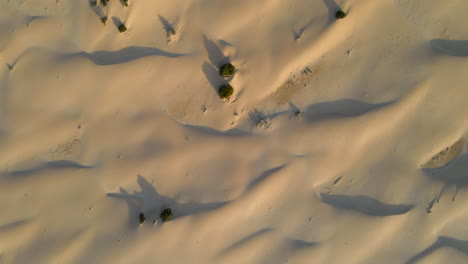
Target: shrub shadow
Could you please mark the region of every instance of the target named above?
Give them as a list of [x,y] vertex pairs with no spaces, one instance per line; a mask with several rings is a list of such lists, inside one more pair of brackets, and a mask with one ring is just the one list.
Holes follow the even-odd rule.
[[202,66],[202,70],[205,76],[211,85],[216,94],[218,93],[219,87],[225,83],[225,81],[220,75],[217,69],[207,62],[204,62]]
[[222,51],[213,41],[208,39],[205,35],[203,35],[203,39],[204,45],[208,55],[208,58],[211,64],[218,69],[222,64],[230,62],[229,61],[228,57],[226,57]]
[[328,17],[328,21],[329,23],[333,23],[336,19],[336,17],[335,16],[337,11],[341,10],[340,6],[334,1],[336,0],[322,0],[328,9],[328,13],[329,13]]
[[166,19],[162,16],[158,14],[158,17],[165,30],[168,35],[170,31],[174,29],[173,28]]
[[101,7],[97,6],[93,6],[95,7],[91,7],[91,8],[98,17],[99,18],[103,17],[104,15],[103,11],[102,11]]
[[122,21],[117,17],[113,16],[112,19],[112,20],[117,29],[119,28],[119,27],[122,23]]

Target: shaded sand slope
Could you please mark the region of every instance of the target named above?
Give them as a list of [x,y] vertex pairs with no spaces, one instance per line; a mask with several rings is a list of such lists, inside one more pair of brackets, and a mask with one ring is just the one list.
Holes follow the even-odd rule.
[[[466,0],[454,0],[441,5],[439,0],[395,1],[296,0],[286,1],[151,0],[130,1],[126,8],[117,0],[91,7],[87,1],[46,0],[26,1],[0,0],[0,209],[0,263],[357,263],[468,263],[467,200],[468,77]],[[222,79],[218,73],[221,63],[230,62],[237,68],[233,79]],[[216,93],[220,85],[230,82],[235,91],[229,100],[221,101]],[[163,224],[158,216],[165,207],[173,208],[174,218]],[[349,13],[345,19],[337,21],[333,16],[338,7]],[[117,27],[124,22],[128,30],[120,34]],[[139,225],[139,213],[145,213],[146,223]],[[99,20],[103,16],[109,17],[105,25]]]

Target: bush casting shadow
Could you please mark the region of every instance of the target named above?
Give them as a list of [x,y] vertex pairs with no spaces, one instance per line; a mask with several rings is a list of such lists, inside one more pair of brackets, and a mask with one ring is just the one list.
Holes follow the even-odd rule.
[[195,202],[187,203],[178,203],[175,199],[162,195],[155,189],[151,183],[146,180],[143,176],[138,175],[137,182],[141,190],[139,191],[135,191],[131,194],[121,187],[119,193],[108,193],[107,196],[124,200],[127,202],[129,213],[129,225],[134,228],[137,228],[140,224],[138,220],[140,213],[144,212],[145,220],[155,221],[161,217],[161,212],[168,207],[178,214],[172,215],[172,219],[189,215],[192,215],[207,212],[217,209],[227,204],[227,202],[199,203]]
[[228,84],[224,85],[222,85],[219,89],[218,94],[220,98],[224,100],[229,99],[230,96],[232,95],[234,90],[232,86]]

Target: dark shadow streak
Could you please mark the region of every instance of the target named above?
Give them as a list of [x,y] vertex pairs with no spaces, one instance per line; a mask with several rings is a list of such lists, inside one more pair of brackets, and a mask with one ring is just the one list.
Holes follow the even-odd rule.
[[437,52],[452,56],[463,57],[468,57],[468,40],[451,40],[437,39],[433,39],[430,43],[432,48]]
[[90,169],[94,167],[90,166],[86,166],[72,161],[66,160],[60,160],[56,161],[53,161],[47,162],[36,167],[24,170],[13,171],[6,174],[9,176],[14,177],[26,176],[33,173],[40,173],[41,171],[45,171],[51,169]]
[[405,264],[414,264],[416,263],[441,247],[447,247],[455,249],[468,256],[468,241],[466,240],[459,240],[454,238],[443,236],[441,236],[437,238],[437,239],[434,243],[416,255],[410,258]]
[[125,189],[121,188],[119,193],[108,193],[107,196],[122,199],[126,201],[129,209],[129,225],[136,228],[139,224],[138,219],[138,215],[142,212],[144,213],[148,221],[152,221],[156,220],[160,221],[159,216],[164,208],[171,208],[174,215],[172,219],[185,216],[202,213],[215,210],[229,203],[227,202],[199,203],[178,203],[175,199],[159,194],[150,182],[140,175],[138,175],[137,182],[140,187],[141,191],[136,191],[132,194],[129,194]]
[[337,11],[341,10],[341,9],[337,3],[336,4],[335,0],[322,0],[328,9],[329,10],[328,21],[330,23],[334,22],[336,20],[335,16]]
[[24,219],[20,220],[6,224],[0,226],[0,231],[5,231],[16,228],[23,226],[31,222],[31,219]]
[[336,117],[351,117],[360,116],[367,113],[387,106],[393,103],[393,101],[382,103],[372,104],[351,99],[343,99],[335,101],[327,102],[323,102],[311,105],[307,107],[303,114],[305,120],[310,121],[319,121],[325,119]]
[[225,137],[244,137],[252,135],[252,133],[245,131],[237,129],[231,129],[223,131],[217,130],[212,128],[201,126],[192,125],[184,124],[183,126],[190,129],[196,131],[194,132],[199,132],[203,134],[208,134],[212,136]]
[[202,70],[205,75],[205,76],[209,82],[216,93],[218,93],[218,90],[221,85],[225,83],[224,79],[220,76],[219,72],[210,64],[206,62],[202,64]]
[[320,243],[314,242],[310,242],[302,240],[300,240],[290,239],[289,242],[291,248],[297,250],[303,249],[305,248],[309,248],[317,245]]
[[99,18],[103,17],[104,15],[104,13],[103,13],[101,8],[98,6],[94,6],[96,7],[91,7],[91,8],[98,17]]
[[117,29],[118,29],[118,28],[122,23],[122,21],[117,17],[113,16],[112,19],[113,22]]
[[172,29],[173,31],[173,28],[165,18],[158,14],[158,17],[166,32],[167,33],[169,33]]
[[97,51],[89,53],[83,52],[77,54],[82,55],[94,62],[97,65],[111,65],[124,63],[144,57],[153,56],[162,56],[172,58],[176,58],[187,54],[183,54],[167,52],[157,48],[147,47],[133,46],[128,47],[120,50],[114,51]]
[[358,196],[336,195],[321,193],[320,196],[321,201],[334,207],[341,208],[347,210],[355,211],[366,215],[373,216],[382,216],[401,215],[406,213],[412,209],[414,205],[402,204],[398,205],[386,204],[372,198],[364,196]]
[[203,40],[205,48],[207,51],[208,57],[210,62],[214,67],[218,68],[223,64],[229,62],[228,58],[227,58],[219,48],[213,41],[208,39],[207,37],[203,35]]

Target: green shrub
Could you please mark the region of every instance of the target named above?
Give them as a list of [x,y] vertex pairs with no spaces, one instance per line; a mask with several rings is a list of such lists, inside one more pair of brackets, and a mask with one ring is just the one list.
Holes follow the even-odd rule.
[[110,0],[101,0],[101,2],[103,6],[107,6],[107,5],[109,1]]
[[105,17],[101,17],[101,22],[105,25],[108,19],[107,16],[103,16]]
[[92,0],[91,2],[90,0],[90,6],[95,7],[97,5],[97,1],[96,0]]
[[163,210],[160,216],[163,221],[164,222],[165,222],[169,221],[172,217],[173,216],[172,211],[170,208],[167,208]]
[[168,30],[168,35],[170,35],[174,36],[176,33],[176,31],[172,28]]
[[143,212],[141,212],[139,216],[139,220],[140,224],[143,224],[144,223],[146,219]]
[[122,22],[118,27],[119,32],[123,33],[123,32],[127,31],[127,28]]
[[233,87],[231,85],[227,84],[228,85],[222,85],[219,89],[218,94],[220,98],[224,100],[224,99],[228,99],[233,93]]
[[230,63],[226,63],[221,66],[219,70],[221,76],[226,77],[230,77],[234,75],[235,71],[235,67]]
[[345,18],[347,14],[344,12],[340,10],[338,11],[337,11],[335,15],[336,19],[341,19]]
[[126,7],[128,7],[128,0],[123,0],[123,5]]

